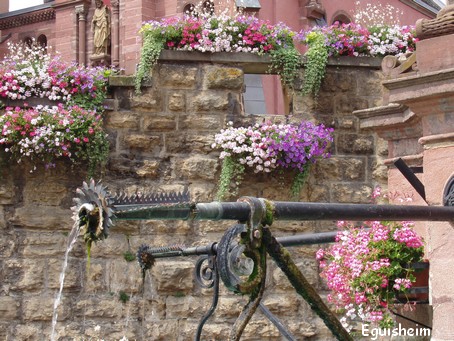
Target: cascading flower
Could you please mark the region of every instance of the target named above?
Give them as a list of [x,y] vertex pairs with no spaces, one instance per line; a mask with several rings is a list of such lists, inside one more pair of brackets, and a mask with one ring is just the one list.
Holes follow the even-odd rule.
[[39,106],[32,108],[6,108],[5,112],[0,115],[0,147],[15,160],[20,163],[26,158],[34,164],[35,171],[37,162],[42,162],[46,168],[55,167],[55,160],[66,158],[75,163],[88,162],[88,171],[92,174],[98,163],[102,163],[107,159],[108,147],[107,134],[102,131],[102,116],[95,111],[86,110],[76,106],[66,108],[62,104],[53,107]]
[[320,158],[326,158],[331,155],[327,150],[329,145],[333,140],[332,134],[333,129],[327,128],[323,125],[316,125],[311,122],[303,122],[299,125],[289,124],[277,124],[266,122],[251,126],[234,128],[233,123],[229,122],[228,127],[215,136],[215,141],[211,148],[221,149],[220,158],[223,162],[219,184],[218,199],[223,199],[230,187],[232,179],[239,183],[246,167],[252,168],[255,173],[262,172],[269,173],[276,170],[282,170],[288,168],[296,170],[296,174],[293,185],[292,192],[295,196],[299,193],[300,187],[308,174],[309,166],[314,163]]
[[[406,294],[415,281],[414,270],[408,265],[412,263],[422,261],[424,253],[423,241],[413,229],[413,223],[408,221],[399,222],[379,221],[367,221],[356,225],[351,222],[338,222],[339,231],[336,238],[336,243],[325,249],[321,249],[315,254],[320,263],[321,274],[331,292],[328,296],[328,301],[334,304],[338,310],[345,312],[342,320],[345,327],[351,329],[351,324],[358,316],[364,323],[376,323],[382,328],[392,327],[394,322],[388,310],[395,302],[397,293]],[[377,198],[381,191],[374,191],[373,197]]]

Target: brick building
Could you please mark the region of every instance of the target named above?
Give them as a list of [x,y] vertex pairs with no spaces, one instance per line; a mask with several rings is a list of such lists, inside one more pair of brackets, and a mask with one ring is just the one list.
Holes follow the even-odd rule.
[[[0,57],[7,51],[6,41],[14,42],[35,39],[42,44],[46,44],[63,55],[64,59],[86,64],[100,61],[92,58],[93,49],[93,35],[91,24],[95,5],[93,0],[28,0],[35,6],[18,9],[27,5],[11,0],[0,0]],[[111,12],[111,53],[106,60],[124,70],[125,74],[133,74],[139,59],[141,40],[139,32],[142,22],[169,16],[181,15],[191,7],[197,0],[131,0],[127,1],[115,0],[103,0]],[[275,23],[280,21],[285,22],[295,32],[314,25],[330,24],[336,21],[351,22],[355,11],[366,6],[356,4],[354,0],[338,2],[322,0],[285,0],[285,7],[279,0],[219,0],[214,2],[215,11],[219,11],[226,7],[233,11],[238,5],[250,12],[255,12],[258,18]],[[250,90],[251,104],[245,108],[251,113],[285,113],[281,92],[281,84],[276,76],[246,76],[246,85]],[[441,7],[433,0],[391,0],[383,2],[383,6],[388,4],[394,7],[401,24],[414,24],[418,18],[433,18]]]

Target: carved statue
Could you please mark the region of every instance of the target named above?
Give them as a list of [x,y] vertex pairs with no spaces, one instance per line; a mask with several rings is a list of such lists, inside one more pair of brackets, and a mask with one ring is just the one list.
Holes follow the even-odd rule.
[[109,53],[107,49],[109,45],[111,25],[110,24],[110,12],[108,7],[104,4],[103,0],[95,0],[96,8],[93,16],[92,23],[92,27],[94,34],[93,40],[94,44],[94,48],[93,55],[105,55]]

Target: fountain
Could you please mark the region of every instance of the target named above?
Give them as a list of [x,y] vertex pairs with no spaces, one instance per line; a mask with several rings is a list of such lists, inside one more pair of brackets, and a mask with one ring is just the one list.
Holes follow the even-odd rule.
[[[236,202],[192,203],[188,192],[153,195],[111,195],[102,184],[93,182],[85,183],[77,192],[76,204],[73,209],[78,228],[82,228],[85,242],[89,251],[93,241],[107,238],[110,229],[117,220],[232,220],[238,222],[227,230],[219,242],[215,242],[202,246],[186,247],[182,245],[175,245],[155,247],[142,245],[136,254],[140,267],[144,273],[152,267],[159,258],[199,256],[195,269],[197,282],[204,288],[213,288],[213,297],[211,306],[199,323],[194,339],[199,340],[205,323],[217,308],[220,281],[232,292],[249,296],[249,300],[231,329],[229,340],[239,340],[246,326],[258,307],[288,340],[295,339],[282,323],[260,302],[265,291],[266,255],[270,256],[284,273],[298,294],[306,300],[312,309],[323,321],[338,340],[353,340],[337,318],[329,309],[295,264],[285,247],[325,243],[334,241],[336,232],[305,234],[275,238],[270,228],[274,220],[411,220],[454,221],[454,209],[448,200],[443,207],[386,205],[342,204],[291,202],[277,202],[251,197],[242,197]],[[452,196],[454,191],[452,187],[447,195]]]

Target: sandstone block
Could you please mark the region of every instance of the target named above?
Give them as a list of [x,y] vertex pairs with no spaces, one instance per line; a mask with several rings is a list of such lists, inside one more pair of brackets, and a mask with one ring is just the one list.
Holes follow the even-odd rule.
[[199,92],[189,99],[189,111],[198,113],[199,112],[205,112],[227,110],[229,105],[229,101],[227,93],[206,91],[201,91],[203,92]]
[[374,154],[374,135],[349,134],[339,134],[337,142],[338,148],[338,152],[346,154],[362,154],[360,155],[369,154]]
[[[174,319],[170,320],[157,320],[148,322],[145,326],[145,330],[144,334],[147,340],[163,341],[174,340],[178,340],[182,333],[182,329],[179,321]],[[187,340],[192,339],[188,338]]]
[[162,99],[163,95],[162,91],[156,90],[152,88],[145,88],[141,95],[136,95],[130,99],[130,104],[131,108],[135,111],[142,112],[158,112],[162,110],[163,103]]
[[70,210],[55,206],[47,206],[27,205],[16,208],[13,218],[9,221],[14,225],[22,228],[43,229],[51,229],[55,230],[59,229],[63,230],[70,231],[72,223],[71,218],[72,214]]
[[346,203],[369,203],[371,195],[373,190],[370,185],[363,184],[359,184],[351,183],[352,184],[345,183],[340,184],[336,184],[333,186],[332,193],[333,202]]
[[[22,312],[24,320],[33,321],[51,321],[53,314],[54,296],[45,297],[41,296],[39,297],[28,297],[23,299],[23,308]],[[58,321],[66,320],[69,315],[69,306],[64,303],[70,303],[63,299],[58,309]]]
[[[44,176],[38,176],[35,178],[29,178],[27,185],[24,189],[23,193],[24,197],[24,202],[35,205],[47,205],[56,206],[60,205],[62,201],[66,196],[68,191],[65,183],[58,181],[45,181]],[[45,182],[45,186],[43,186],[44,180]]]
[[142,150],[149,152],[153,150],[153,148],[159,147],[162,144],[160,135],[156,135],[134,134],[128,134],[123,136],[123,142],[128,148],[132,148]]
[[6,228],[7,224],[4,212],[4,210],[3,206],[0,206],[0,229],[2,229]]
[[187,178],[193,179],[197,179],[212,180],[215,178],[216,170],[218,164],[218,160],[211,158],[197,155],[197,156],[190,157],[182,161],[178,161],[176,165],[176,169],[179,169],[178,173]]
[[118,112],[107,113],[105,121],[106,127],[116,129],[127,129],[138,130],[140,122],[139,118],[140,116],[139,114],[127,111],[122,111]]
[[62,258],[66,250],[66,246],[68,237],[61,232],[50,233],[46,232],[27,232],[24,239],[21,241],[21,245],[20,249],[22,253],[25,257],[53,257],[57,256]]
[[[81,275],[82,271],[85,267],[85,262],[81,262],[74,260],[69,260],[65,273],[64,284],[63,289],[70,289],[79,288],[82,286],[81,281]],[[47,282],[49,288],[54,289],[58,289],[60,286],[60,278],[63,267],[64,259],[63,257],[60,259],[49,259],[47,267],[48,274],[48,278]]]
[[204,80],[206,88],[211,89],[226,89],[239,90],[242,88],[244,81],[244,75],[242,70],[238,68],[222,67],[210,66],[205,69],[205,76]]
[[195,88],[197,84],[197,80],[198,68],[186,65],[170,64],[163,64],[160,68],[159,73],[160,85],[173,88],[188,89]]
[[136,174],[140,176],[140,177],[149,178],[154,178],[158,177],[159,173],[159,170],[160,162],[155,160],[144,160],[142,165],[136,170]]
[[14,202],[15,192],[14,187],[11,182],[4,182],[0,184],[0,204],[11,204]]
[[194,264],[192,262],[184,261],[175,262],[165,261],[155,263],[151,271],[152,276],[156,281],[156,287],[159,294],[164,294],[171,295],[178,292],[186,294],[192,291],[194,286],[193,281]]
[[173,319],[173,318],[178,319],[188,317],[196,319],[200,319],[207,310],[210,303],[210,299],[201,299],[200,297],[188,296],[177,297],[175,296],[168,296],[166,300],[166,317]]
[[94,297],[80,300],[76,303],[75,307],[75,311],[78,316],[83,316],[86,318],[114,318],[119,319],[122,314],[122,305],[118,298],[118,294],[114,293],[108,298]]
[[44,289],[44,274],[46,267],[45,260],[26,260],[10,259],[5,261],[4,282],[3,284],[8,286],[12,290],[26,290],[35,291]]
[[118,292],[123,291],[130,295],[138,293],[142,286],[142,277],[140,269],[136,261],[132,262],[126,262],[123,256],[121,259],[115,259],[111,261],[107,264],[107,285],[110,291],[114,292]]
[[172,131],[176,130],[177,126],[177,118],[176,114],[168,113],[166,114],[151,114],[144,117],[143,123],[144,129],[148,131],[161,132],[165,132]]
[[14,298],[9,296],[0,296],[0,320],[9,320],[9,319],[13,320],[17,318],[18,318],[18,314],[20,305],[19,302],[18,298]]
[[193,152],[206,154],[212,151],[211,145],[214,141],[214,134],[205,135],[196,133],[186,132],[183,135],[180,131],[176,133],[170,133],[166,134],[166,151],[171,154],[182,153],[189,153]]
[[172,111],[184,111],[186,106],[186,97],[185,93],[171,93],[170,95],[169,93],[167,108]]
[[[0,259],[6,259],[11,257],[14,251],[17,242],[16,241],[15,236],[11,235],[3,234],[4,239],[0,239]],[[0,220],[1,218],[1,208],[0,210]],[[1,227],[1,222],[0,224],[0,229]]]
[[214,114],[202,114],[198,115],[181,115],[179,123],[179,131],[195,130],[198,131],[213,131],[213,133],[217,133],[222,127],[221,116]]

